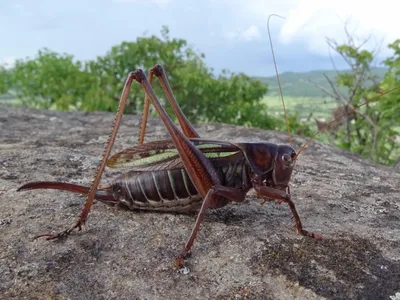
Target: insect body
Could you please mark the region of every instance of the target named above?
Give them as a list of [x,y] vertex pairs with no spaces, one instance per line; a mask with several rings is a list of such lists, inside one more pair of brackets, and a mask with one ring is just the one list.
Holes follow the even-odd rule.
[[[131,209],[140,209],[182,212],[191,212],[199,210],[202,202],[202,198],[184,167],[177,151],[172,141],[161,141],[165,149],[155,151],[155,158],[147,155],[147,151],[141,152],[140,147],[134,148],[135,156],[144,156],[144,159],[134,160],[129,172],[115,179],[110,187],[116,199],[122,202]],[[238,147],[229,143],[196,139],[190,141],[212,162],[221,184],[247,192],[252,187],[249,175],[251,171],[245,157]],[[115,164],[119,165],[118,161],[126,161],[121,164],[126,164],[127,150],[112,157],[109,161],[109,165]],[[224,197],[220,197],[217,202],[220,206],[225,205]],[[146,147],[157,147],[159,142],[145,144]],[[161,161],[153,161],[161,156]]]
[[[156,141],[125,150],[108,159],[108,165],[114,167],[129,167],[129,171],[115,178],[110,184],[99,189],[95,194],[95,198],[106,203],[123,205],[132,210],[136,209],[181,212],[193,212],[199,210],[203,199],[195,187],[183,165],[172,141]],[[268,143],[247,143],[235,144],[198,139],[189,140],[211,161],[223,186],[233,188],[245,194],[252,188],[259,188],[263,185],[273,187],[279,190],[284,190],[288,185],[293,168],[290,162],[295,155],[294,149],[285,145],[279,145]],[[47,188],[66,190],[79,193],[87,193],[87,188],[72,184],[51,182],[34,182],[22,186],[19,190]],[[229,198],[220,195],[212,208],[216,208],[224,206],[230,202]],[[275,170],[281,170],[278,175]]]

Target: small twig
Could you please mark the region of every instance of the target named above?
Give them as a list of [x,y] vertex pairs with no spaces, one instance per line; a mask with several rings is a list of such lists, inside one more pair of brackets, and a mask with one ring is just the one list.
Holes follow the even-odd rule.
[[336,98],[335,95],[322,86],[314,82],[310,79],[309,80],[310,83],[324,92],[328,95],[332,97],[332,98]]
[[338,91],[333,83],[329,77],[325,74],[323,74],[323,75],[328,82],[331,87],[333,91],[336,96],[335,98],[341,102],[342,102],[345,106],[347,102],[344,96]]

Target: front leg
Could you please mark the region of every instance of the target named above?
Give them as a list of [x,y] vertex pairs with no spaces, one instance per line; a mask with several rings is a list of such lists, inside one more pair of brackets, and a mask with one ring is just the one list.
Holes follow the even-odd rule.
[[220,196],[227,198],[232,201],[237,202],[244,202],[246,195],[246,193],[240,190],[230,187],[219,185],[217,185],[210,188],[205,198],[204,199],[196,220],[195,225],[186,243],[179,256],[175,258],[174,262],[175,268],[179,268],[183,266],[185,258],[189,255],[195,239],[199,230],[200,225],[204,217],[205,213],[207,209],[210,205],[211,200],[215,197]]
[[260,177],[256,176],[256,177],[252,179],[253,187],[257,193],[257,197],[270,200],[271,199],[276,199],[280,202],[284,202],[288,204],[291,210],[296,227],[299,234],[321,240],[323,237],[317,234],[303,229],[301,221],[299,215],[296,210],[295,205],[291,199],[290,190],[288,186],[288,192],[271,187],[265,185],[262,181]]

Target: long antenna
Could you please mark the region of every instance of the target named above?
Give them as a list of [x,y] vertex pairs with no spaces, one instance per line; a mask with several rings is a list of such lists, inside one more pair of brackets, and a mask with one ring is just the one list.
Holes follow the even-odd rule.
[[289,119],[288,121],[287,113],[284,100],[282,89],[280,81],[279,74],[277,67],[274,51],[272,40],[270,32],[269,22],[271,17],[274,16],[278,17],[282,19],[286,19],[285,18],[279,15],[275,14],[271,14],[268,18],[267,23],[268,32],[271,50],[272,53],[275,70],[280,92],[282,102],[285,116],[288,134],[289,140],[290,145],[292,145],[292,140],[290,132]]
[[377,96],[372,98],[373,99],[368,100],[361,104],[355,107],[348,112],[344,113],[324,126],[309,138],[306,142],[300,149],[297,153],[295,157],[296,160],[299,155],[306,147],[319,133],[323,131],[327,128],[332,124],[340,119],[345,116],[350,114],[359,108],[376,100],[385,95],[390,93],[395,90],[400,89],[400,86],[398,86],[394,88],[385,92],[384,92]]

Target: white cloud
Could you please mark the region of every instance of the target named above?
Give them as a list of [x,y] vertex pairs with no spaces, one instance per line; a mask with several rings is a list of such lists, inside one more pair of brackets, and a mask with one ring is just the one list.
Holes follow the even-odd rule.
[[224,33],[224,37],[229,40],[236,40],[251,41],[257,39],[261,37],[261,34],[258,26],[254,25],[250,25],[247,29],[239,29],[235,31],[229,31]]
[[260,31],[258,27],[254,25],[251,25],[249,28],[242,32],[241,37],[246,40],[248,41],[259,38],[261,36]]
[[4,58],[2,63],[0,63],[0,65],[4,66],[7,69],[9,69],[13,67],[15,63],[16,59],[17,58],[12,56],[8,56]]
[[336,0],[332,2],[328,2],[316,0],[300,0],[297,5],[288,12],[286,20],[281,30],[280,35],[281,41],[287,43],[304,39],[308,47],[311,51],[323,54],[327,54],[327,46],[325,42],[325,37],[335,38],[339,43],[346,41],[344,28],[346,23],[349,31],[357,38],[361,40],[371,37],[370,41],[365,47],[372,50],[381,39],[385,40],[385,44],[391,42],[400,37],[398,30],[400,23],[398,20],[396,10],[390,8],[393,3],[387,0],[381,0],[379,4],[365,1]]
[[[347,20],[349,31],[362,40],[372,35],[370,43],[365,47],[372,51],[378,42],[384,41],[382,50],[386,49],[386,45],[399,37],[400,20],[393,0],[380,0],[378,3],[358,0],[336,0],[332,1],[310,0],[293,0],[279,1],[249,0],[245,2],[241,0],[208,0],[213,3],[218,4],[235,11],[236,21],[242,24],[252,24],[259,27],[259,35],[266,35],[266,26],[268,17],[271,13],[283,16],[286,20],[271,19],[271,30],[279,30],[279,42],[288,44],[296,42],[304,43],[306,48],[313,52],[328,56],[328,48],[325,37],[333,38],[339,42],[344,42],[346,37],[344,27]],[[388,55],[387,51],[381,53]]]
[[225,38],[229,40],[233,40],[238,37],[238,33],[237,32],[229,31],[227,32],[226,32],[223,34]]

